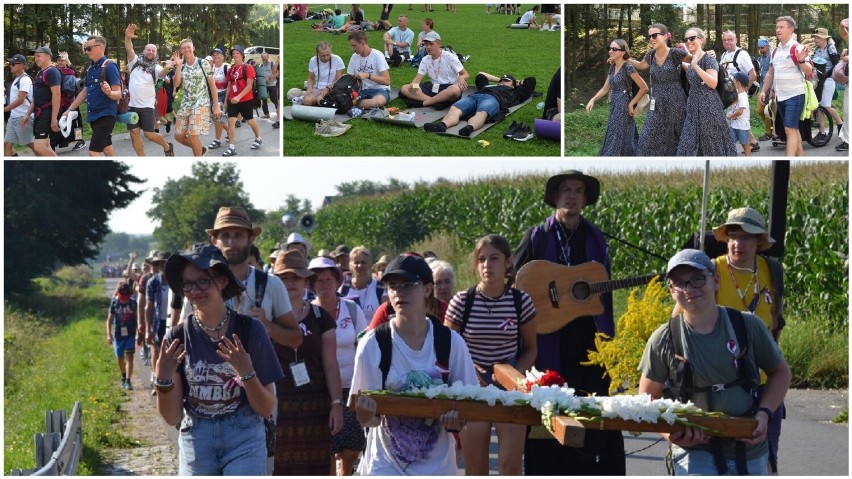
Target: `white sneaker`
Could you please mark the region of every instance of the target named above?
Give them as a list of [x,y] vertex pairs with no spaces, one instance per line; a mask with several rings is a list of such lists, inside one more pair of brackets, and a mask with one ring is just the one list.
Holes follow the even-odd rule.
[[342,135],[351,128],[351,125],[341,123],[334,120],[322,120],[315,125],[315,134],[320,136],[329,137],[334,137]]

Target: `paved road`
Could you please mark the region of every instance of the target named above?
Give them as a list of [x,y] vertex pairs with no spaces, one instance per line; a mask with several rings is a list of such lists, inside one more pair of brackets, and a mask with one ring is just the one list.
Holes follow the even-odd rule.
[[[255,118],[260,129],[263,147],[257,150],[251,150],[250,146],[254,140],[254,136],[248,124],[236,129],[236,139],[237,155],[232,158],[247,157],[281,157],[281,146],[282,130],[271,128],[274,121],[274,107],[270,102],[271,118],[267,119]],[[132,146],[129,132],[112,136],[112,141],[117,157],[137,157],[136,153]],[[173,143],[176,157],[192,157],[191,150],[174,140],[174,127],[169,134],[165,132],[165,127],[160,125],[160,132],[166,140]],[[72,151],[72,145],[65,148],[59,148],[57,152],[59,158],[68,157],[88,157],[88,140],[87,146],[77,151]],[[147,156],[164,157],[162,147],[147,140],[143,137],[143,142]],[[210,134],[201,137],[202,145],[206,146],[212,142],[215,137],[214,129],[211,125]],[[219,159],[227,144],[221,148],[209,151],[207,157]],[[21,156],[34,156],[31,150],[26,149],[18,154]]]
[[[805,157],[835,157],[840,158],[844,157],[849,158],[849,151],[842,152],[836,151],[835,148],[840,142],[839,138],[835,132],[830,142],[826,146],[818,148],[812,146],[805,141],[803,148]],[[764,141],[759,143],[761,148],[758,152],[752,153],[752,157],[783,157],[785,154],[785,145],[772,146],[772,141]],[[737,144],[737,151],[742,153],[742,147]]]

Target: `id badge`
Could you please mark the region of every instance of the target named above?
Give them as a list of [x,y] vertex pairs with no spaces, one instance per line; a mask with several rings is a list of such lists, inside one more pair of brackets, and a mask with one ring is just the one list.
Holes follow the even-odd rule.
[[299,387],[310,383],[310,379],[307,370],[306,365],[304,361],[299,361],[290,363],[289,367],[296,387]]
[[187,432],[192,429],[193,425],[193,422],[192,417],[187,414],[184,414],[180,426],[180,431],[183,432]]
[[120,329],[121,337],[127,337],[129,332],[127,327],[126,326],[122,326]]
[[655,109],[655,100],[656,99],[652,98],[649,105],[649,109],[650,111],[654,111]]
[[439,84],[436,83],[432,85],[432,93],[435,94],[439,93]]
[[233,87],[233,92],[236,93],[238,92],[238,88],[236,84],[237,83],[234,83],[232,89]]

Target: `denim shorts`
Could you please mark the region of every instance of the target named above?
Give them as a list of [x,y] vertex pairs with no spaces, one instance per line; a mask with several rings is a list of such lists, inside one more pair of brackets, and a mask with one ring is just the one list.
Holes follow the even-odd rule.
[[121,357],[126,354],[130,354],[132,355],[135,351],[135,333],[122,338],[119,338],[117,335],[114,339],[114,349],[116,357]]
[[778,114],[782,117],[783,123],[785,128],[798,128],[805,101],[805,95],[801,94],[787,99],[787,100],[777,102]]
[[[714,476],[719,474],[712,453],[706,450],[684,449],[676,446],[672,446],[672,459],[674,467],[674,475],[678,476],[693,475]],[[757,458],[747,461],[747,466],[749,475],[759,475],[764,476],[768,474],[768,455],[764,454]],[[726,464],[728,469],[725,475],[738,475],[735,459],[726,459]]]
[[382,96],[385,98],[386,102],[390,101],[389,89],[374,88],[372,89],[362,89],[359,93],[360,99],[369,99],[378,96]]
[[216,476],[221,475],[252,476],[267,475],[267,459],[266,438],[263,419],[247,404],[242,406],[234,413],[215,419],[208,419],[185,415],[181,427],[179,442],[179,476],[191,475]]
[[735,129],[731,127],[730,130],[731,136],[734,142],[738,142],[742,145],[746,145],[749,144],[748,137],[748,130]]
[[495,116],[500,110],[499,102],[492,95],[477,93],[461,99],[454,103],[453,106],[461,110],[462,114],[462,118],[470,118],[478,112],[486,112],[489,118]]

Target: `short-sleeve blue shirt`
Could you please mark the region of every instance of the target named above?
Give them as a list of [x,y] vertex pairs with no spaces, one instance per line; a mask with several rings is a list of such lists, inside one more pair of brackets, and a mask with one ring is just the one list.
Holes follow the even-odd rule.
[[[105,56],[93,63],[87,68],[86,83],[87,95],[86,99],[87,107],[87,122],[92,123],[100,118],[107,116],[112,116],[117,117],[117,102],[106,96],[101,89],[100,84],[100,78],[102,65],[106,60]],[[105,77],[110,86],[119,85],[121,82],[117,65],[111,61],[107,68]]]

